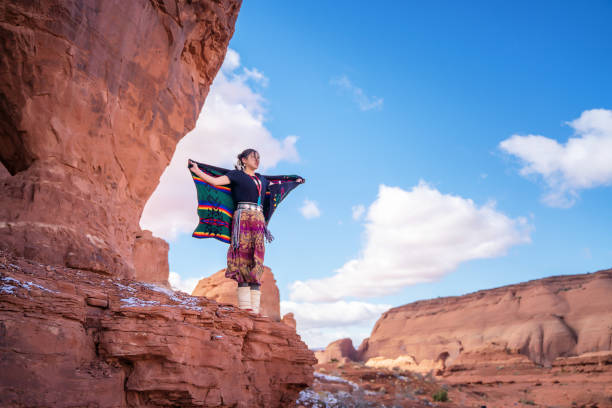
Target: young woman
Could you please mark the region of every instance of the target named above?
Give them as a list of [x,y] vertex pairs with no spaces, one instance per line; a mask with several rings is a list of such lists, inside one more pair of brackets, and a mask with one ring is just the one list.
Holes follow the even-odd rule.
[[[265,250],[264,238],[272,239],[267,229],[267,223],[274,209],[293,187],[304,182],[302,178],[295,176],[270,176],[277,192],[269,191],[270,181],[267,177],[255,172],[259,166],[260,154],[253,149],[246,149],[237,156],[236,170],[227,170],[201,164],[189,160],[189,166],[196,185],[202,181],[210,186],[230,186],[234,210],[231,216],[231,235],[227,258],[226,277],[237,281],[238,306],[242,309],[252,310],[255,314],[259,314],[261,280]],[[229,214],[231,209],[219,204],[215,206],[208,197],[201,199],[200,189],[198,189],[200,223],[206,227],[212,225],[216,227],[223,222],[210,216],[202,218],[200,211],[223,211]],[[198,236],[197,229],[193,237],[214,237],[226,241],[220,238],[224,234],[202,232]]]

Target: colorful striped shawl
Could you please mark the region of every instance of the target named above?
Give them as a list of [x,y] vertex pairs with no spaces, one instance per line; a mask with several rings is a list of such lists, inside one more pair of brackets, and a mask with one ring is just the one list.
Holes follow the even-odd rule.
[[[229,244],[231,237],[231,223],[234,210],[236,205],[233,200],[229,186],[212,186],[190,171],[196,187],[198,203],[197,211],[200,220],[192,236],[196,238],[214,238]],[[294,175],[283,175],[279,176],[264,176],[270,183],[263,203],[265,220],[267,224],[278,205],[291,191],[301,183],[296,181],[302,177]],[[228,172],[229,170],[200,163],[194,161],[203,172],[212,176],[221,176]]]

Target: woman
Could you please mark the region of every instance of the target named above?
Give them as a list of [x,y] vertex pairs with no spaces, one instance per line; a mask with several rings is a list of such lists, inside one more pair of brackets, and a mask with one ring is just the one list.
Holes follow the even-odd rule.
[[[264,238],[272,239],[267,229],[267,223],[274,209],[293,187],[304,182],[302,178],[295,176],[270,176],[276,193],[269,190],[270,182],[267,177],[255,172],[259,166],[260,154],[253,149],[246,149],[237,156],[236,170],[231,171],[202,164],[189,160],[189,168],[198,188],[198,192],[200,223],[205,228],[218,228],[224,221],[214,215],[222,213],[229,214],[231,221],[231,235],[227,258],[226,277],[237,281],[238,304],[241,309],[252,310],[255,314],[259,314],[261,280],[265,250]],[[235,210],[230,214],[232,209],[220,204],[215,205],[207,194],[212,186],[226,186],[230,186],[232,200]],[[193,236],[197,238],[214,237],[226,242],[222,233],[198,232],[197,228]]]

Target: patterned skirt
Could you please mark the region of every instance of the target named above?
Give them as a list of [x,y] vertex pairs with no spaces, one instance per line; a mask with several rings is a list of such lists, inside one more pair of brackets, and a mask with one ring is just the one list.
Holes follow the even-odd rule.
[[234,219],[239,218],[239,245],[237,249],[230,243],[227,255],[227,268],[225,274],[226,277],[235,280],[239,283],[252,283],[261,284],[260,280],[263,273],[263,265],[265,250],[265,246],[264,242],[266,225],[263,213],[255,210],[240,210],[240,216],[237,218],[235,213]]

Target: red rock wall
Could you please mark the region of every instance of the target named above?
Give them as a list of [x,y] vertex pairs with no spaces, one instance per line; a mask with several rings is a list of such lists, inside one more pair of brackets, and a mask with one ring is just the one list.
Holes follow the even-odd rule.
[[[135,266],[133,255],[136,236],[142,235],[138,224],[144,204],[157,186],[160,176],[172,157],[177,142],[194,126],[212,82],[224,58],[241,4],[241,0],[47,0],[37,1],[7,0],[0,3],[0,159],[12,176],[0,178],[0,248],[45,263],[70,266],[119,276],[146,279],[147,271],[141,276]],[[168,251],[162,240],[151,239],[148,244],[152,251]]]
[[300,391],[313,381],[314,355],[300,339],[292,327],[264,318],[254,318],[244,311],[203,298],[186,295],[149,284],[123,279],[107,278],[97,273],[60,267],[45,267],[34,262],[8,256],[0,251],[0,407],[36,406],[53,407],[97,406],[104,407],[185,407],[206,406],[229,407],[290,407]]
[[366,360],[374,358],[388,359],[412,358],[415,365],[424,363],[432,368],[443,368],[453,364],[466,364],[467,359],[477,361],[480,355],[508,355],[524,355],[535,363],[550,366],[557,357],[574,356],[589,352],[612,350],[612,269],[590,274],[554,277],[478,292],[463,296],[420,301],[392,309],[384,313],[375,326],[369,339],[359,348],[360,358]]

